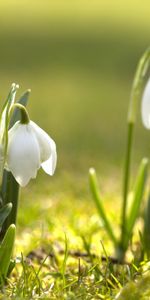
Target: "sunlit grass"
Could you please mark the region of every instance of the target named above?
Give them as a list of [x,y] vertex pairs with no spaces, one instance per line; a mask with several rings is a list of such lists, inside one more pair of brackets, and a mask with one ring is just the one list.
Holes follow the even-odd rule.
[[[64,191],[60,191],[60,182],[54,179],[53,184],[46,179],[41,186],[42,179],[38,179],[36,184],[31,183],[25,191],[19,205],[18,228],[16,244],[14,253],[18,256],[17,264],[7,286],[4,291],[4,294],[21,299],[38,299],[38,297],[44,299],[92,299],[93,295],[96,299],[114,299],[115,296],[126,283],[132,282],[136,279],[141,279],[145,271],[149,270],[149,266],[144,263],[136,267],[132,262],[134,253],[136,260],[140,245],[138,231],[141,226],[141,219],[135,231],[134,243],[127,255],[127,264],[119,265],[111,259],[107,261],[107,255],[115,258],[113,250],[112,244],[104,230],[103,225],[99,218],[95,207],[85,181],[86,178],[76,177],[76,186],[69,174],[63,174],[62,181],[64,185]],[[106,186],[103,186],[104,205],[114,226],[116,234],[118,230],[120,207],[121,200],[118,196],[118,189],[112,182],[105,180]],[[67,245],[68,251],[65,272],[63,276],[62,269],[65,252],[65,235],[67,239]],[[132,283],[126,288],[125,293],[130,294],[133,284],[136,292],[136,284]],[[145,281],[145,288],[148,293],[148,288]],[[107,189],[111,187],[111,192]],[[106,260],[102,262],[102,257]],[[45,191],[43,194],[41,188]],[[23,258],[20,257],[23,252]],[[65,277],[65,286],[64,283],[64,275]]]

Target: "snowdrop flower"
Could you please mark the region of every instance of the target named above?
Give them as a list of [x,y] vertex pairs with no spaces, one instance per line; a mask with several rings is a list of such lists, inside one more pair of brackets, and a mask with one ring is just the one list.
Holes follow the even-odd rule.
[[53,175],[55,170],[57,159],[56,147],[55,143],[44,130],[42,130],[35,122],[28,120],[26,114],[24,122],[24,118],[20,121],[16,122],[14,126],[8,131],[8,143],[6,163],[6,170],[11,171],[17,182],[23,187],[27,185],[31,178],[35,178],[38,170],[41,166],[45,172],[50,175]]
[[150,77],[146,84],[143,94],[142,99],[142,119],[144,126],[148,129],[150,129]]

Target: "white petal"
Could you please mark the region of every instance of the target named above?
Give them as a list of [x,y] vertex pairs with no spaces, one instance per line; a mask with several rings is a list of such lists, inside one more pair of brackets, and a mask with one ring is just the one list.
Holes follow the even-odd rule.
[[53,144],[51,140],[51,148],[52,150],[50,158],[46,161],[41,164],[42,167],[44,171],[48,174],[52,176],[54,173],[56,167],[57,159],[57,155],[55,142],[53,140]]
[[150,129],[150,78],[146,84],[142,98],[142,119],[144,126],[148,129]]
[[30,127],[30,123],[26,125],[20,124],[20,122],[18,122],[9,130],[8,135],[8,142],[7,161],[7,165],[9,169],[12,173],[18,183],[22,186],[28,185],[27,184],[31,178],[35,178],[38,170],[40,166],[40,150],[36,138],[32,132],[32,130]]
[[31,123],[33,130],[37,138],[37,140],[39,144],[40,149],[40,153],[41,165],[45,172],[50,175],[53,175],[54,171],[55,171],[57,159],[56,146],[55,142],[49,136],[49,135],[36,124],[32,121],[29,123]]

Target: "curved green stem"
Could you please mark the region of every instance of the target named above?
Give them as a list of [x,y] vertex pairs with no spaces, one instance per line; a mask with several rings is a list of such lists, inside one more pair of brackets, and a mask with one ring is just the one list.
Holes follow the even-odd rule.
[[11,115],[15,108],[18,108],[20,110],[21,116],[20,123],[23,124],[28,124],[30,121],[29,115],[26,108],[21,104],[19,103],[15,103],[11,108],[10,115],[10,119],[11,117]]

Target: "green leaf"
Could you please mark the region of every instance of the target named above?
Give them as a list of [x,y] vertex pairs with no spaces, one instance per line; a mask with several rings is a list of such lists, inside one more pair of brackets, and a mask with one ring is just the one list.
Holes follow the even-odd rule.
[[12,209],[12,203],[9,203],[7,204],[0,209],[0,228],[2,226],[5,220],[8,216],[10,213]]
[[95,171],[92,167],[89,171],[89,179],[91,191],[92,192],[94,201],[97,208],[97,210],[99,214],[102,219],[106,230],[115,246],[117,245],[117,240],[113,232],[112,227],[107,218],[106,215],[102,202],[102,200],[100,196],[97,180]]
[[127,249],[129,241],[131,237],[133,229],[134,226],[139,212],[140,206],[143,196],[145,185],[147,174],[148,164],[148,160],[147,158],[143,158],[141,163],[139,169],[135,184],[134,190],[133,193],[133,200],[129,215],[128,219],[127,219],[126,234],[124,238],[124,249]]
[[15,238],[16,227],[13,223],[12,225],[10,225],[8,229],[0,246],[0,272],[1,278],[5,279],[6,278],[9,267],[12,254]]

